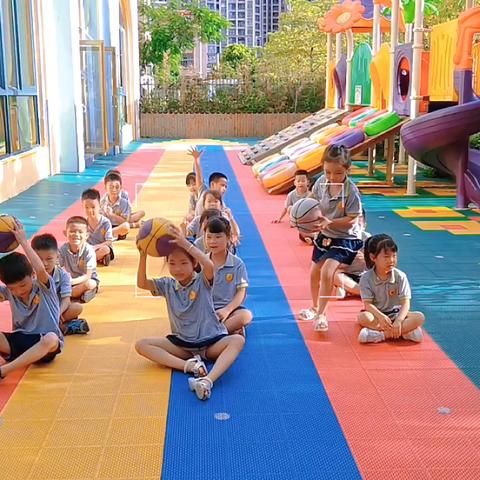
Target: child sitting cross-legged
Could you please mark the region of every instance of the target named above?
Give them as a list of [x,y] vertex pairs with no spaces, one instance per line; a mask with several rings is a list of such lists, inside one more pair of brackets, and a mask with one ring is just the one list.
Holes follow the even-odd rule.
[[[176,247],[167,258],[168,269],[172,277],[147,278],[147,256],[141,249],[137,277],[137,287],[150,291],[152,295],[165,297],[172,334],[162,337],[145,338],[136,342],[136,349],[139,354],[161,365],[182,371],[192,376],[188,381],[190,389],[202,400],[209,399],[215,381],[229,369],[244,347],[244,338],[239,335],[228,335],[225,325],[220,322],[215,311],[212,296],[212,289],[214,282],[214,265],[210,258],[199,250],[184,237],[179,228],[172,227],[169,233],[173,236]],[[216,361],[208,373],[204,360]],[[194,272],[197,266],[201,267],[200,273]]]
[[205,244],[205,235],[206,227],[208,222],[211,218],[220,217],[222,216],[220,210],[214,208],[212,209],[207,209],[202,212],[199,223],[200,225],[200,229],[198,234],[194,241],[194,245],[200,250],[204,253],[207,253],[207,248]]
[[31,241],[31,245],[34,250],[42,261],[47,273],[53,278],[58,297],[60,304],[60,326],[64,335],[88,333],[89,329],[87,322],[83,319],[78,318],[84,308],[80,303],[71,301],[72,287],[70,274],[58,265],[58,245],[54,236],[50,234],[41,234],[33,237]]
[[188,212],[184,220],[185,223],[191,222],[195,216],[196,205],[198,200],[207,189],[203,179],[202,170],[200,164],[200,158],[203,152],[195,148],[188,149],[188,154],[192,156],[194,160],[194,171],[188,173],[186,177],[186,184],[189,191],[190,192]]
[[11,253],[0,260],[0,279],[4,285],[0,285],[0,301],[9,301],[12,314],[13,332],[0,332],[0,354],[7,362],[0,367],[0,379],[14,371],[34,363],[46,363],[51,361],[60,353],[63,346],[63,336],[59,326],[60,306],[54,280],[47,272],[41,260],[27,241],[25,232],[21,223],[16,223],[13,233],[26,255],[16,252]]
[[65,234],[68,241],[59,248],[59,259],[60,265],[72,276],[72,298],[85,302],[92,300],[98,291],[99,280],[96,268],[97,264],[95,252],[92,246],[87,243],[88,231],[88,224],[86,218],[79,216],[74,216],[67,219]]
[[[231,210],[224,206],[222,196],[218,191],[212,190],[207,190],[203,196],[203,208],[202,212],[207,209],[215,209],[220,211],[221,216],[225,217],[230,222],[232,229],[232,242],[234,245],[238,245],[240,236],[240,231],[237,223],[233,217]],[[196,238],[201,235],[201,214],[194,217],[187,227],[186,231],[186,235],[190,237]]]
[[389,339],[396,339],[401,338],[415,342],[422,342],[423,336],[421,327],[425,319],[421,312],[410,311],[411,291],[407,276],[401,271],[396,268],[398,247],[390,237],[386,238],[379,236],[372,236],[367,245],[366,256],[367,265],[370,269],[361,276],[360,283],[360,291],[365,310],[360,313],[357,320],[362,327],[358,339],[360,343],[377,343]]
[[215,268],[215,273],[213,289],[213,300],[215,309],[221,322],[225,324],[229,333],[238,333],[245,336],[245,328],[252,320],[252,312],[243,306],[246,296],[246,290],[248,286],[248,276],[244,262],[238,257],[229,251],[231,240],[231,230],[230,223],[223,217],[214,217],[209,220],[206,226],[205,241],[211,259]]
[[88,189],[83,192],[81,197],[82,203],[86,216],[88,227],[88,236],[87,241],[93,248],[95,252],[97,261],[107,267],[114,258],[114,252],[112,246],[113,239],[112,226],[110,220],[101,214],[100,203],[100,194],[98,190],[94,189]]
[[145,211],[132,212],[132,207],[128,198],[123,189],[122,178],[118,170],[110,170],[104,178],[104,183],[106,191],[105,195],[101,199],[100,205],[103,213],[111,222],[113,227],[113,236],[119,239],[124,239],[131,228],[139,228],[141,225],[141,220],[145,215]]
[[209,177],[209,183],[208,181],[209,190],[205,190],[200,196],[197,201],[195,211],[195,215],[201,215],[202,211],[207,207],[204,202],[204,197],[208,191],[215,191],[219,193],[222,198],[223,207],[227,208],[223,197],[228,189],[228,180],[226,175],[220,172],[213,172]]

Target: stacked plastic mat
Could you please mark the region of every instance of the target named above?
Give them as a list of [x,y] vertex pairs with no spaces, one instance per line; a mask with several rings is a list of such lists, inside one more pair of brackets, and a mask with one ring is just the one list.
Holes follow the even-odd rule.
[[365,107],[350,114],[343,119],[340,125],[336,123],[323,127],[312,133],[309,137],[298,140],[286,146],[280,151],[260,161],[252,166],[253,173],[269,193],[275,193],[285,190],[281,187],[291,186],[296,170],[301,169],[314,174],[322,168],[324,152],[329,145],[343,145],[350,149],[365,141],[366,137],[374,137],[388,130],[397,124],[402,120],[396,112],[390,112],[369,107]]

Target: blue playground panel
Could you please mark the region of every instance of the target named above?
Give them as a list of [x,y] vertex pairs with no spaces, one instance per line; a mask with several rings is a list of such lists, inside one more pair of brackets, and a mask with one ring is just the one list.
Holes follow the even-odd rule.
[[127,157],[138,149],[141,144],[134,142],[123,153],[113,156],[99,157],[92,166],[87,168],[80,174],[74,173],[58,174],[42,180],[19,195],[0,204],[1,212],[16,216],[23,222],[28,237],[32,236],[45,225],[80,199],[82,191],[92,187],[102,180],[107,171],[120,165]]
[[[361,478],[350,450],[291,311],[224,151],[222,147],[208,146],[202,160],[205,177],[215,170],[224,172],[229,178],[227,204],[232,209],[242,231],[247,232],[240,248],[240,255],[247,265],[250,281],[247,305],[254,312],[254,322],[248,330],[248,340],[244,350],[235,364],[216,384],[209,402],[200,403],[194,394],[189,392],[185,374],[175,372],[172,376],[162,478],[166,480],[179,480],[199,477],[221,479],[347,479]],[[215,418],[218,413],[228,414],[230,419],[222,421]]]
[[442,349],[471,380],[480,389],[480,237],[475,235],[454,235],[446,231],[422,231],[410,222],[424,219],[404,219],[391,210],[412,206],[442,206],[454,208],[456,198],[444,198],[392,197],[364,195],[363,199],[367,213],[368,231],[372,233],[384,232],[393,236],[399,247],[399,268],[407,273],[412,286],[412,308],[422,311],[426,317],[426,329]]

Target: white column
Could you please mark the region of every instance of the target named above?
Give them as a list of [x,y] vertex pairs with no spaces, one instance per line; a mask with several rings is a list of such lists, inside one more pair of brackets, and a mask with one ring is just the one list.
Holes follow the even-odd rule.
[[79,11],[77,3],[58,0],[45,0],[41,2],[41,17],[43,37],[43,49],[45,70],[43,80],[47,102],[50,152],[57,158],[52,159],[54,164],[58,165],[61,172],[81,172],[85,169],[83,130],[83,117],[81,87],[81,79],[79,37]]
[[330,65],[333,57],[332,54],[332,47],[333,41],[331,33],[327,33],[327,43],[326,66],[326,73],[325,77],[326,79],[325,98],[325,108],[328,108],[328,101],[330,94],[330,85],[331,81],[330,76]]
[[130,53],[131,63],[128,67],[129,73],[127,81],[131,84],[127,87],[130,94],[130,100],[133,100],[134,107],[132,123],[133,131],[133,139],[140,139],[140,123],[139,118],[140,104],[140,84],[139,61],[139,50],[138,27],[138,9],[137,0],[132,0],[129,2],[130,8],[131,25],[129,25],[130,33],[127,39],[132,42],[127,47]]
[[381,45],[381,4],[374,4],[373,21],[372,55],[377,55]]
[[[337,65],[341,58],[342,52],[342,35],[341,33],[337,33],[335,37],[335,61],[336,65]],[[338,104],[339,96],[340,98],[340,93],[336,87],[335,88],[335,109]]]
[[352,63],[354,52],[354,38],[353,33],[351,29],[346,31],[347,47],[347,57],[346,80],[345,109],[347,112],[350,108],[351,85],[352,67]]
[[[411,89],[410,118],[413,119],[418,116],[421,97],[420,93],[421,81],[421,67],[423,47],[423,27],[424,5],[424,0],[416,0],[416,4],[414,28],[413,54],[412,75]],[[408,164],[407,195],[416,195],[416,173],[417,165],[415,159],[409,156]]]
[[391,29],[390,52],[391,58],[391,84],[388,109],[391,111],[393,110],[394,96],[395,87],[396,79],[397,75],[394,60],[395,50],[398,44],[399,18],[399,6],[400,0],[392,0],[392,4]]
[[406,24],[405,41],[405,43],[411,43],[413,40],[413,24]]

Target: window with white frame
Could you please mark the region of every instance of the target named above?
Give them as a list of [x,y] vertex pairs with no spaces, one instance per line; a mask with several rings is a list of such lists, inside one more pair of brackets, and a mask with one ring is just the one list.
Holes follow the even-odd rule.
[[0,9],[0,157],[23,152],[30,149],[39,143],[38,122],[38,105],[35,69],[34,40],[32,10],[31,0],[2,0],[2,9]]

